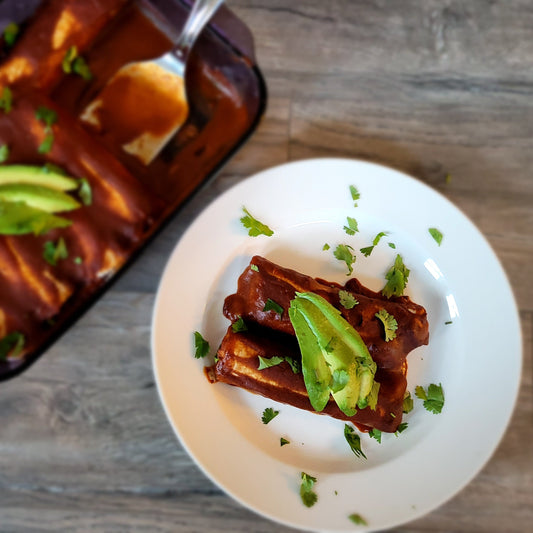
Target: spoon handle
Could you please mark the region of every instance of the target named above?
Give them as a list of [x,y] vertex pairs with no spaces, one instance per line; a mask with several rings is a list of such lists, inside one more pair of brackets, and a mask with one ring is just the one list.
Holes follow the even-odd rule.
[[200,33],[224,0],[196,0],[193,5],[179,37],[176,42],[174,50],[177,55],[185,62],[193,45]]

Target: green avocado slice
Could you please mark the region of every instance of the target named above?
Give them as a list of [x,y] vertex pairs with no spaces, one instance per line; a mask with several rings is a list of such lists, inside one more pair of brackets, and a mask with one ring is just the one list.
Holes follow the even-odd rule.
[[292,324],[296,334],[302,356],[302,373],[311,404],[316,411],[321,412],[328,402],[330,395],[330,385],[332,381],[332,375],[323,356],[323,353],[302,311],[297,306],[293,306],[291,302],[288,312]]
[[32,207],[51,213],[64,211],[68,211],[79,208],[81,204],[71,196],[61,191],[56,190],[38,185],[18,183],[16,184],[10,184],[0,185],[0,200],[15,202],[23,202]]
[[[357,332],[341,315],[340,311],[334,307],[322,297],[314,293],[296,293],[296,297],[291,302],[291,308],[298,310],[305,321],[319,348],[323,359],[331,372],[332,378],[330,384],[330,389],[334,399],[342,412],[348,416],[353,416],[356,412],[356,407],[363,408],[369,404],[369,397],[374,389],[374,376],[377,368],[363,340]],[[302,370],[305,366],[304,359],[304,349],[301,348],[302,354]],[[295,326],[296,335],[299,340],[299,332]],[[375,408],[375,401],[371,402]]]
[[0,234],[7,235],[18,235],[32,233],[37,235],[45,233],[49,230],[55,228],[64,228],[71,225],[72,221],[62,217],[57,216],[30,206],[22,202],[7,202],[0,200]]
[[13,184],[27,184],[38,185],[61,191],[68,191],[77,189],[79,186],[79,181],[72,177],[64,175],[54,170],[45,167],[26,165],[2,165],[0,168],[0,185]]

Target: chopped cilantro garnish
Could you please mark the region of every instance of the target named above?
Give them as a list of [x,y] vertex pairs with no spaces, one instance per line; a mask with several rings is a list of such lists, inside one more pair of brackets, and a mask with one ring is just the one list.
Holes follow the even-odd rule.
[[290,444],[290,441],[282,437],[280,439],[280,445],[281,447],[285,445]]
[[68,74],[72,72],[72,64],[74,60],[78,55],[77,46],[73,45],[66,51],[62,61],[62,68],[64,72]]
[[395,318],[384,309],[383,308],[378,311],[375,315],[382,323],[384,327],[385,341],[388,342],[396,338],[396,331],[398,327],[398,324]]
[[2,93],[0,95],[0,109],[4,111],[5,113],[9,113],[11,111],[12,107],[13,99],[12,92],[10,88],[6,86],[2,89]]
[[62,62],[62,68],[65,73],[74,73],[80,75],[83,79],[88,80],[92,79],[92,74],[88,65],[85,60],[82,56],[78,55],[78,51],[76,46],[71,46],[66,52]]
[[247,326],[243,318],[239,317],[232,325],[232,331],[236,333],[244,331],[247,331]]
[[438,229],[433,227],[434,228],[429,228],[428,231],[433,238],[440,247],[441,244],[443,239],[443,235]]
[[45,136],[42,142],[38,148],[38,153],[48,153],[52,148],[54,141],[54,135],[52,130],[52,126],[57,120],[57,114],[55,111],[44,106],[40,106],[35,113],[36,119],[42,121],[45,125]]
[[450,321],[445,321],[444,325],[445,323],[445,325],[449,325],[453,323],[453,321],[449,320]]
[[245,207],[241,207],[245,214],[245,216],[241,217],[240,220],[244,227],[249,229],[248,235],[254,237],[260,235],[272,236],[274,232],[266,225],[262,223],[251,215],[249,211]]
[[354,200],[354,207],[357,207],[357,202],[360,198],[360,194],[358,190],[355,186],[351,185],[350,184],[349,190],[350,188],[350,192],[353,202]]
[[341,244],[334,250],[333,254],[335,258],[346,263],[348,270],[347,276],[353,274],[353,264],[355,263],[356,259],[355,255],[352,254],[353,248],[350,246],[345,244]]
[[52,148],[54,141],[54,136],[53,132],[49,131],[45,136],[42,142],[39,146],[38,148],[38,152],[44,154],[49,152]]
[[0,146],[0,163],[3,163],[7,161],[8,160],[10,151],[8,145],[6,144],[4,144]]
[[50,241],[46,241],[44,244],[43,257],[47,263],[55,267],[59,259],[66,259],[68,256],[68,251],[64,240],[62,237],[58,239],[57,243]]
[[353,235],[357,232],[359,231],[358,226],[357,220],[351,217],[347,217],[347,226],[345,225],[343,229],[349,235]]
[[279,414],[279,411],[273,409],[273,408],[269,407],[264,409],[261,419],[263,423],[263,424],[267,424],[274,418]]
[[373,240],[372,245],[360,249],[360,252],[366,257],[370,256],[375,246],[377,246],[380,241],[382,237],[388,235],[388,232],[382,232],[384,231],[380,232],[375,236]]
[[43,122],[47,127],[51,127],[55,123],[57,122],[57,114],[55,111],[44,106],[40,106],[35,113],[35,118]]
[[258,356],[259,362],[258,370],[262,370],[268,368],[270,368],[276,366],[280,364],[284,361],[284,357],[274,356],[269,358],[265,358],[261,356]]
[[73,259],[73,262],[78,265],[83,263],[82,257],[78,256]]
[[330,245],[327,243],[325,243],[322,248],[323,251],[326,251],[330,249]]
[[397,436],[404,431],[408,427],[408,423],[407,422],[403,422],[401,423],[400,423],[395,433],[395,436]]
[[294,374],[297,374],[301,372],[301,367],[299,362],[291,357],[287,356],[282,357],[278,356],[274,356],[269,358],[258,356],[259,362],[258,370],[262,370],[268,368],[278,365],[285,361],[289,364]]
[[360,252],[366,257],[369,257],[374,248],[373,244],[372,246],[371,246],[360,248]]
[[195,331],[194,334],[195,358],[202,358],[206,356],[209,352],[209,348],[210,348],[209,344],[198,331]]
[[392,242],[388,242],[388,246],[393,249],[396,249],[396,245]]
[[359,525],[363,525],[365,526],[369,524],[367,522],[360,514],[354,513],[348,516],[348,517],[354,524]]
[[284,310],[283,307],[276,302],[269,298],[268,298],[264,306],[263,311],[267,311],[271,310],[278,314],[278,315],[282,316]]
[[330,391],[334,394],[340,391],[345,388],[348,383],[350,378],[349,374],[346,370],[342,369],[335,369],[332,373],[332,381],[330,385]]
[[81,200],[84,205],[88,206],[92,204],[92,189],[89,182],[86,178],[81,178],[79,181],[78,193]]
[[339,296],[340,304],[346,309],[351,309],[355,306],[359,304],[358,300],[353,296],[353,294],[345,290],[339,290]]
[[381,431],[375,428],[372,428],[368,433],[370,437],[375,439],[379,443],[381,443],[382,433]]
[[392,296],[401,296],[403,293],[407,284],[410,271],[404,264],[401,255],[397,254],[394,264],[385,275],[387,282],[381,292],[385,297],[389,298]]
[[311,507],[317,502],[318,498],[317,494],[312,490],[314,485],[317,481],[316,478],[304,472],[301,472],[300,496],[303,503],[306,507]]
[[3,38],[5,43],[10,47],[14,45],[19,34],[20,30],[19,26],[14,22],[10,22],[5,28],[3,32]]
[[351,450],[358,457],[362,457],[366,459],[366,455],[363,452],[361,448],[360,436],[355,432],[352,426],[345,424],[344,431],[344,436],[349,445]]
[[6,335],[0,339],[0,360],[4,360],[8,357],[15,358],[20,355],[24,347],[25,342],[25,338],[23,334],[18,331],[14,331]]
[[251,264],[250,267],[251,270],[255,272],[259,272],[259,269],[257,265],[253,264]]
[[444,403],[444,395],[442,385],[430,384],[426,392],[422,386],[417,386],[415,389],[415,393],[416,397],[423,400],[423,404],[426,409],[434,414],[438,414],[441,413]]
[[403,414],[407,414],[413,410],[414,406],[413,398],[412,397],[409,391],[406,391],[404,395],[403,404]]

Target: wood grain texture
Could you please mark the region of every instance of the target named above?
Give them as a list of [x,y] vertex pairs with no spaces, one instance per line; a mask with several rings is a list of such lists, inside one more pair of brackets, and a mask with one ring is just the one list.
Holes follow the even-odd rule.
[[[166,419],[157,396],[150,362],[150,319],[158,280],[170,253],[181,234],[209,201],[248,175],[285,161],[318,156],[343,156],[375,161],[411,174],[443,193],[466,213],[487,237],[503,264],[516,295],[523,333],[524,369],[516,411],[496,453],[475,479],[450,501],[426,517],[395,530],[403,532],[522,532],[530,530],[533,518],[533,275],[533,3],[528,0],[406,0],[400,1],[379,0],[233,0],[228,5],[248,24],[255,36],[258,60],[270,89],[267,112],[256,133],[213,182],[187,204],[113,288],[34,366],[20,377],[0,385],[0,526],[1,532],[38,531],[269,532],[291,531],[253,514],[226,496],[205,477],[178,443]],[[461,438],[480,438],[475,435],[457,435],[458,447]],[[490,280],[479,279],[490,289]]]

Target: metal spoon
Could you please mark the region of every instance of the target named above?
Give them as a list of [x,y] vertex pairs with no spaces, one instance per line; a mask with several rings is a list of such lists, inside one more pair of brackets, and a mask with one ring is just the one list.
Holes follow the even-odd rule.
[[98,97],[89,104],[80,116],[81,120],[101,130],[112,129],[125,151],[135,156],[148,166],[188,117],[189,109],[185,87],[186,66],[192,48],[196,40],[223,0],[196,0],[181,32],[172,50],[153,60],[130,63],[120,68],[104,87]]

